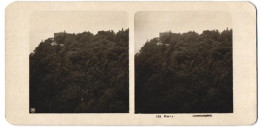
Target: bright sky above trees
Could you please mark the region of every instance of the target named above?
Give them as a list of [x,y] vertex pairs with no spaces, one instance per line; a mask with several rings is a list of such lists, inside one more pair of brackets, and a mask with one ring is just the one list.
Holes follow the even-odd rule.
[[219,29],[217,30],[221,31],[225,30],[228,26],[228,28],[232,28],[231,14],[221,11],[174,11],[169,11],[171,12],[163,11],[159,11],[155,12],[151,11],[147,11],[145,12],[140,12],[136,13],[135,18],[135,53],[137,53],[147,40],[149,40],[155,37],[159,37],[159,33],[169,31],[171,31],[175,33],[182,33],[190,31],[195,31],[199,33],[200,33],[204,30],[208,30]]
[[31,15],[30,22],[30,52],[32,52],[38,45],[41,41],[53,36],[54,33],[59,32],[65,31],[69,33],[82,33],[80,32],[88,31],[95,34],[98,32],[96,31],[105,30],[113,30],[116,32],[122,29],[122,28],[127,29],[128,27],[128,16],[126,12],[116,11],[43,11],[41,12],[36,12]]

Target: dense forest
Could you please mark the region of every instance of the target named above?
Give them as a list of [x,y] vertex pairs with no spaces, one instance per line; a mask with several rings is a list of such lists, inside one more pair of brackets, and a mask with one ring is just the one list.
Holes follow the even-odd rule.
[[89,32],[85,32],[76,34],[71,34],[64,32],[54,34],[54,38],[49,38],[41,42],[30,55],[30,108],[34,108],[36,113],[125,113],[129,112],[129,74],[128,67],[129,69],[128,61],[129,29],[123,29],[115,33],[113,30],[105,31],[99,31],[96,35]]
[[233,80],[232,57],[232,30],[227,29],[221,32],[217,30],[206,30],[199,34],[193,31],[185,33],[176,33],[168,32],[160,33],[159,37],[154,38],[146,42],[145,44],[135,56],[135,113],[233,113]]

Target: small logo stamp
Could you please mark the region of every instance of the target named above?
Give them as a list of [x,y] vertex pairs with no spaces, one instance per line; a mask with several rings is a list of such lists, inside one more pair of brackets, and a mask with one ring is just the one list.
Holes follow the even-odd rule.
[[36,109],[34,108],[30,108],[30,113],[35,113]]

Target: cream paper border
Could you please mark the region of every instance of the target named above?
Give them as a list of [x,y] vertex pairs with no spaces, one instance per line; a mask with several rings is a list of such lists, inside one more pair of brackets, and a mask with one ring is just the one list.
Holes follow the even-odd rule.
[[[257,91],[256,68],[256,10],[255,6],[248,2],[15,2],[6,7],[6,84],[6,120],[12,124],[26,125],[244,125],[255,124],[257,117]],[[209,113],[213,117],[191,117],[195,114],[171,114],[174,118],[156,118],[156,114],[134,114],[134,14],[139,11],[225,11],[231,14],[233,30],[233,79],[234,113]],[[29,25],[30,14],[36,11],[127,11],[129,18],[129,36],[130,40],[129,45],[129,72],[130,108],[130,113],[104,113],[98,114],[94,113],[60,114],[29,114]]]

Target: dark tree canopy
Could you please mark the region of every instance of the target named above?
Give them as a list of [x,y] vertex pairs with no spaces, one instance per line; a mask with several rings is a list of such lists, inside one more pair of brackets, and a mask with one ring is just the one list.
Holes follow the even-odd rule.
[[215,30],[206,30],[201,34],[191,31],[183,34],[168,32],[161,33],[159,38],[154,38],[147,42],[135,56],[135,107],[136,113],[212,113],[233,112],[233,81],[232,58],[232,30],[227,29],[222,32]]
[[72,34],[66,33],[55,35],[55,38],[50,38],[40,43],[38,47],[30,55],[30,108],[35,108],[37,113],[70,113],[77,112],[84,113],[82,112],[91,113],[120,113],[129,112],[129,88],[128,53],[129,29],[123,30],[123,29],[116,33],[113,31],[100,31],[95,35],[89,32],[85,32],[77,34]]

